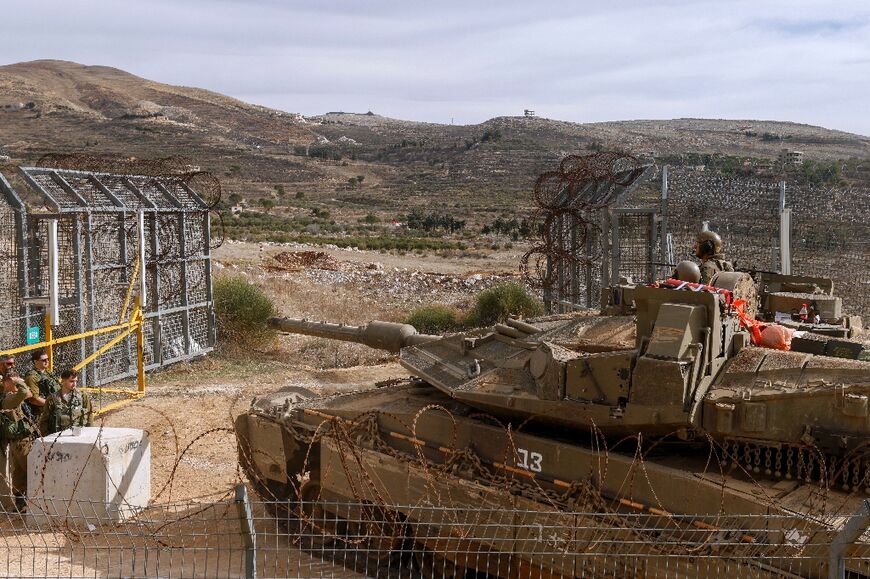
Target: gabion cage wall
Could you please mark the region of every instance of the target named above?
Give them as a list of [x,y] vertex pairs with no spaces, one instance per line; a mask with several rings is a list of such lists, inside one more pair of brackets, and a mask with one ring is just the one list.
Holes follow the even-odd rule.
[[[4,331],[0,336],[0,349],[22,346],[26,327],[43,326],[45,307],[32,305],[27,298],[48,295],[48,220],[58,220],[60,316],[53,328],[57,337],[118,324],[130,282],[136,271],[139,252],[138,213],[144,212],[145,268],[140,274],[145,278],[145,361],[147,369],[210,352],[215,342],[210,271],[209,209],[200,197],[183,182],[167,177],[119,175],[41,168],[21,168],[21,175],[40,195],[48,212],[28,212],[6,180],[3,185],[6,202],[0,210],[0,224],[15,221],[15,226],[0,230],[0,252],[17,255],[14,260],[4,260],[2,278]],[[136,368],[135,336],[129,336],[87,367],[85,378],[88,385],[103,384],[133,375]],[[60,369],[74,364],[112,340],[111,333],[62,344],[55,349],[55,366]]]

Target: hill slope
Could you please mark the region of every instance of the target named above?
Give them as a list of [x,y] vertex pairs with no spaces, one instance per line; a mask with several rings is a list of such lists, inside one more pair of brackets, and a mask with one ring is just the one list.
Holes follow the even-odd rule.
[[[689,153],[729,155],[773,159],[782,147],[802,149],[808,158],[819,160],[870,157],[870,138],[821,128],[785,122],[687,119],[579,124],[539,118],[499,117],[477,125],[456,126],[404,121],[368,114],[332,113],[310,118],[250,104],[207,90],[164,85],[113,68],[58,61],[35,61],[0,67],[0,106],[12,105],[0,113],[0,150],[22,163],[32,163],[45,153],[109,154],[144,158],[183,155],[222,178],[226,192],[253,199],[272,198],[279,206],[276,212],[287,215],[307,213],[315,206],[329,207],[335,220],[354,220],[374,210],[388,217],[415,206],[427,209],[456,210],[473,215],[483,212],[497,213],[527,204],[536,175],[552,168],[564,154],[614,147],[667,160]],[[288,202],[281,193],[294,197],[300,191],[306,201]]]

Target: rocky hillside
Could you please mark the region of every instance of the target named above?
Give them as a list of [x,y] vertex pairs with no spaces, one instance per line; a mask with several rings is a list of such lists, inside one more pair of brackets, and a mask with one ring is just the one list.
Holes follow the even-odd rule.
[[409,208],[438,209],[472,215],[501,212],[527,204],[535,177],[569,153],[615,148],[669,162],[691,153],[773,159],[782,147],[803,150],[807,158],[823,162],[841,159],[870,157],[870,138],[789,122],[686,119],[579,124],[539,118],[499,117],[477,125],[453,126],[397,120],[373,114],[330,113],[310,118],[246,103],[208,90],[172,86],[146,80],[113,68],[58,61],[35,61],[0,67],[0,153],[19,163],[32,163],[47,153],[79,153],[149,158],[180,154],[221,177],[227,192],[268,206],[273,200],[275,213],[289,216],[310,211],[314,205],[330,209],[335,220],[354,220],[373,212],[385,219]]

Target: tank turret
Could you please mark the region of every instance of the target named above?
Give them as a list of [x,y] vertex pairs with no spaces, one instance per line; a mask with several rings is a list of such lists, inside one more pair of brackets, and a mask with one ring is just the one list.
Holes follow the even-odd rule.
[[686,441],[702,434],[719,440],[775,446],[812,444],[834,457],[843,457],[865,443],[870,432],[868,405],[870,394],[870,363],[754,347],[745,319],[756,310],[757,290],[749,274],[732,272],[717,276],[718,287],[679,283],[632,287],[633,316],[562,315],[527,321],[512,319],[487,329],[444,336],[420,334],[409,324],[374,321],[360,327],[288,318],[272,318],[269,325],[282,331],[355,342],[399,353],[399,362],[414,376],[458,402],[502,418],[536,425],[583,430],[592,427],[607,435],[621,436],[639,433],[652,438],[676,434]]

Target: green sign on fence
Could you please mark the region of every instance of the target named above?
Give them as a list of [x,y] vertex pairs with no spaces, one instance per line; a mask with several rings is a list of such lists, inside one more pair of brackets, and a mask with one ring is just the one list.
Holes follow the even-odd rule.
[[28,327],[26,331],[26,344],[28,345],[35,344],[40,342],[40,327]]

